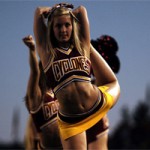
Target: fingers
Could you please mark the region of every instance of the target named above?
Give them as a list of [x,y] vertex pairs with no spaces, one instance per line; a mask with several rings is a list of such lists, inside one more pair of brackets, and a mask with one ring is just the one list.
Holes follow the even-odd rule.
[[33,38],[32,35],[29,35],[27,36],[22,39],[25,45],[30,49],[34,50],[35,48],[35,43]]
[[33,39],[32,35],[29,35],[23,38],[24,43],[25,41],[29,41],[33,40]]
[[64,7],[73,9],[74,7],[72,4],[68,3],[60,3],[58,4],[60,7]]
[[46,9],[43,13],[43,15],[44,19],[48,18],[48,16],[50,13],[51,12],[51,8],[46,8]]

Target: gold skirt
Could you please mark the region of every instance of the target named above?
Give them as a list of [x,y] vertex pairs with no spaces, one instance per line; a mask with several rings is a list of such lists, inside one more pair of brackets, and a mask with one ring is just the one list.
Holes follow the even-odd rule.
[[97,111],[93,114],[81,121],[76,123],[68,123],[61,120],[59,116],[58,117],[58,123],[60,131],[60,134],[61,138],[65,140],[68,139],[68,138],[83,132],[95,125],[96,123],[102,119],[111,108],[113,104],[114,100],[113,102],[113,97],[108,93],[107,92],[108,87],[104,86],[99,86],[101,87],[98,87],[101,92],[103,93],[103,97],[104,101],[103,102],[102,107],[100,107],[98,111]]

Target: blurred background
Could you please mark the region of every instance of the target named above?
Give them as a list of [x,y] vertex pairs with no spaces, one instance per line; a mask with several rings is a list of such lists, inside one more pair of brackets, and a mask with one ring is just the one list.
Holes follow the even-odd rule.
[[[91,41],[94,46],[101,54],[112,68],[116,75],[120,83],[121,89],[121,95],[119,100],[113,109],[109,111],[108,115],[110,123],[109,140],[109,149],[150,149],[150,137],[149,139],[150,131],[150,71],[149,67],[150,61],[150,1],[144,1],[136,0],[132,1],[124,0],[120,1],[112,0],[86,0],[73,1],[65,1],[74,4],[75,8],[80,5],[84,5],[87,9],[90,23],[91,33]],[[63,1],[53,0],[11,0],[7,1],[1,0],[0,5],[0,66],[1,70],[0,75],[0,145],[0,149],[11,148],[24,148],[23,141],[28,113],[23,100],[26,92],[26,88],[29,74],[28,55],[28,50],[21,40],[26,35],[33,34],[33,18],[36,7],[41,6],[50,6]]]

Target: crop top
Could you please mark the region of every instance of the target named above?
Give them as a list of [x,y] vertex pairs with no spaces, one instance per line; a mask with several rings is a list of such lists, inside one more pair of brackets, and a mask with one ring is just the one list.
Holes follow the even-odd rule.
[[32,117],[36,128],[38,132],[40,132],[42,128],[43,128],[52,122],[56,119],[59,105],[58,100],[56,100],[53,96],[48,93],[47,92],[44,96],[43,100],[41,104],[37,110],[35,111],[30,111],[30,113]]
[[91,80],[90,74],[91,70],[91,64],[90,60],[86,57],[80,54],[75,48],[66,50],[65,50],[57,48],[54,50],[56,51],[56,55],[53,61],[54,62],[48,62],[47,66],[44,69],[45,75],[46,73],[47,82],[47,86],[51,88],[53,88],[52,89],[55,95],[60,89],[61,89],[66,86],[70,83],[74,81],[83,81],[90,82]]

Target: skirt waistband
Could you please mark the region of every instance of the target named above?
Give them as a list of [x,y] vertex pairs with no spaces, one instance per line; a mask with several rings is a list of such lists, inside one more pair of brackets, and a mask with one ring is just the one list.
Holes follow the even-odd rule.
[[75,123],[79,122],[84,119],[88,117],[93,114],[100,109],[103,105],[104,100],[103,99],[103,95],[100,90],[101,97],[100,94],[98,98],[98,99],[92,108],[88,111],[84,113],[79,114],[75,114],[69,115],[71,114],[65,114],[59,111],[58,110],[58,115],[61,120],[68,123]]

